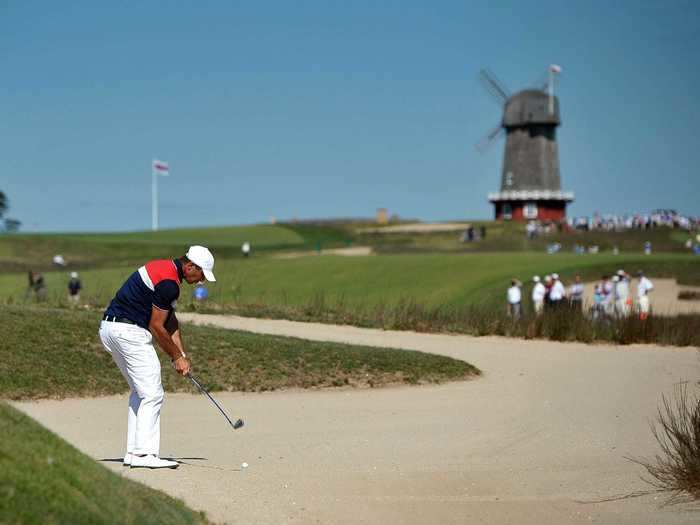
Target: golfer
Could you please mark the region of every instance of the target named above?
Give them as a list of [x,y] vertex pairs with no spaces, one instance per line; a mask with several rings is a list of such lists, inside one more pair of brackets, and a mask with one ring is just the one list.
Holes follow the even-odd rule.
[[160,413],[164,396],[161,380],[161,366],[152,342],[154,337],[163,351],[169,355],[176,371],[183,376],[190,372],[191,365],[186,355],[174,309],[176,301],[180,294],[180,284],[184,280],[190,285],[204,280],[215,281],[213,271],[214,259],[210,251],[202,246],[191,246],[184,257],[173,260],[155,260],[147,263],[132,274],[118,291],[105,312],[100,327],[99,334],[106,351],[110,353],[130,387],[126,451],[123,462],[125,466],[152,468],[176,468],[179,463],[159,458],[160,438]]

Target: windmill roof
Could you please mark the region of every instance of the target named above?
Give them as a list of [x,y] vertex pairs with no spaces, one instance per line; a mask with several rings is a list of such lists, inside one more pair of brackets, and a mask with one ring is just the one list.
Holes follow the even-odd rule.
[[527,89],[518,92],[512,96],[506,101],[504,109],[503,122],[503,127],[513,127],[542,124],[556,126],[560,124],[559,102],[556,96],[553,97],[553,104],[550,109],[550,98],[548,94],[542,90],[532,89]]

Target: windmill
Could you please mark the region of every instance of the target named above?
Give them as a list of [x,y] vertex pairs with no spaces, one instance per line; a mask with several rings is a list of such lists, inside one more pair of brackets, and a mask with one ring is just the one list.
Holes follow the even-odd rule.
[[558,65],[550,65],[546,82],[541,81],[537,87],[520,91],[512,95],[502,82],[490,70],[481,70],[480,79],[492,98],[502,107],[503,115],[501,123],[488,132],[475,147],[482,153],[504,133],[506,137],[500,192],[489,194],[489,201],[494,203],[496,220],[560,220],[565,218],[566,205],[574,199],[573,192],[561,192],[561,186],[556,129],[560,124],[559,102],[553,91],[556,77],[562,71]]

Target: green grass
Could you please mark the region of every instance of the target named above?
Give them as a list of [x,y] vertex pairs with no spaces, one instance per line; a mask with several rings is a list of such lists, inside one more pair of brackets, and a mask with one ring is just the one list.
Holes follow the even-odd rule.
[[290,250],[296,251],[349,246],[355,240],[349,229],[341,225],[283,223],[275,225],[260,225],[180,229],[119,233],[10,234],[0,236],[0,261],[9,271],[44,270],[51,269],[53,255],[61,253],[68,262],[71,269],[84,269],[112,266],[116,263],[135,263],[152,258],[175,257],[183,254],[188,246],[198,244],[208,246],[218,257],[241,258],[241,245],[246,241],[251,243],[254,254]]
[[[505,290],[514,276],[525,283],[524,294],[529,295],[532,276],[556,272],[569,282],[578,273],[586,282],[623,268],[632,273],[640,268],[652,277],[676,278],[680,284],[700,285],[700,258],[675,251],[683,246],[677,231],[666,229],[624,232],[563,232],[529,241],[525,239],[523,224],[486,222],[487,241],[465,245],[457,241],[458,234],[357,234],[365,224],[293,224],[263,226],[100,235],[0,236],[0,265],[11,248],[25,266],[42,252],[45,261],[56,251],[55,241],[86,257],[84,262],[59,271],[44,271],[49,293],[48,305],[64,306],[69,269],[80,268],[84,286],[82,302],[103,309],[127,277],[148,258],[177,256],[188,242],[203,238],[215,252],[217,283],[208,285],[211,297],[204,307],[215,312],[242,312],[248,315],[363,324],[367,326],[410,326],[414,329],[429,329],[440,324],[429,319],[454,315],[435,312],[460,312],[472,306],[503,308]],[[23,304],[27,282],[26,273],[9,271],[0,275],[0,304]],[[368,242],[380,251],[380,255],[365,257],[315,256],[314,249],[361,244]],[[570,248],[573,244],[600,245],[604,253],[575,255]],[[306,257],[287,259],[272,257],[283,250],[310,250]],[[247,259],[240,256],[239,244],[244,238],[253,241],[254,255]],[[194,308],[191,297],[192,288],[184,284],[179,308]],[[544,245],[559,239],[565,247],[560,254],[546,255]],[[648,256],[640,254],[644,240],[652,240],[655,254]],[[613,256],[610,247],[619,246],[621,253]],[[6,261],[5,268],[20,268]],[[490,247],[497,251],[482,251]]]
[[354,236],[351,231],[347,226],[339,225],[320,225],[316,224],[284,223],[286,228],[300,236],[303,240],[305,247],[313,250],[337,247],[348,246],[354,244]]
[[641,254],[646,241],[652,242],[653,251],[667,253],[689,253],[684,244],[691,234],[667,228],[659,228],[651,230],[633,230],[618,232],[588,231],[572,230],[550,233],[528,241],[526,237],[524,224],[511,222],[507,223],[488,221],[470,221],[478,234],[482,225],[486,228],[486,239],[464,244],[460,239],[462,231],[423,233],[365,233],[359,232],[356,236],[355,243],[373,246],[378,253],[396,253],[461,252],[472,253],[495,252],[545,252],[548,244],[559,242],[564,252],[572,252],[575,245],[586,247],[596,245],[603,252],[611,252],[615,246],[622,252]]
[[524,224],[487,221],[470,221],[477,231],[484,225],[487,232],[486,240],[470,243],[459,242],[460,232],[434,233],[362,233],[363,228],[374,226],[370,223],[346,223],[330,222],[175,229],[170,230],[98,234],[67,233],[63,234],[22,234],[0,235],[0,262],[6,271],[50,270],[52,256],[59,253],[66,258],[71,269],[86,269],[139,263],[147,259],[179,256],[190,244],[203,244],[211,248],[219,258],[241,258],[240,245],[246,241],[250,242],[256,255],[288,250],[313,250],[354,245],[371,245],[377,253],[468,253],[523,252],[543,253],[547,244],[560,241],[564,252],[570,252],[575,244],[587,246],[597,245],[605,252],[610,252],[615,245],[620,251],[632,254],[641,254],[644,241],[652,241],[655,252],[672,253],[688,252],[683,245],[689,234],[666,228],[644,231],[608,232],[582,232],[578,231],[555,233],[529,241],[525,237]]
[[254,253],[292,249],[297,250],[314,250],[319,244],[323,247],[345,246],[352,242],[350,236],[341,228],[309,225],[255,225],[249,226],[163,230],[156,232],[143,232],[96,234],[22,234],[0,235],[0,263],[9,271],[50,270],[54,254],[62,254],[69,264],[70,269],[98,268],[118,264],[139,264],[146,259],[182,256],[189,245],[198,244],[207,246],[219,257],[237,258],[242,256],[240,249],[243,242],[247,241],[251,243]]
[[[217,283],[209,285],[211,304],[215,307],[256,304],[279,307],[303,307],[321,294],[327,304],[341,303],[348,307],[365,307],[409,301],[432,307],[489,303],[500,304],[512,276],[528,283],[533,275],[557,272],[567,280],[579,272],[585,280],[599,279],[602,273],[611,273],[622,267],[631,272],[642,268],[652,277],[676,277],[682,284],[700,284],[700,258],[679,254],[657,254],[649,256],[622,254],[577,255],[566,253],[553,255],[527,252],[521,253],[380,255],[367,257],[313,256],[290,259],[259,257],[248,259],[218,259],[216,265]],[[136,266],[125,265],[120,267],[80,271],[84,286],[83,299],[91,304],[104,307]],[[23,273],[6,273],[0,276],[0,301],[17,303],[23,300],[27,279]],[[64,299],[68,274],[64,272],[45,272],[50,297],[54,303]],[[191,287],[183,285],[180,303],[183,307],[190,302]]]
[[143,485],[120,477],[80,452],[60,438],[6,403],[0,403],[0,514],[0,523],[13,524],[130,524],[209,524],[203,513],[193,512],[182,502]]
[[[263,391],[284,388],[309,388],[347,386],[380,386],[388,384],[434,383],[465,379],[480,372],[464,361],[417,352],[317,342],[187,325],[183,327],[185,343],[193,360],[193,371],[213,390]],[[20,399],[105,395],[125,392],[128,388],[109,354],[103,349],[98,337],[99,312],[0,306],[0,326],[7,327],[0,342],[0,398]],[[173,371],[163,353],[159,352],[162,364],[162,377],[165,390],[193,392],[191,384]]]

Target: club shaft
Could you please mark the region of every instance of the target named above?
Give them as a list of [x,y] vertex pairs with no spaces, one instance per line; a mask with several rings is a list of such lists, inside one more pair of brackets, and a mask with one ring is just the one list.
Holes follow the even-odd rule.
[[197,379],[195,379],[191,374],[187,374],[189,378],[196,387],[204,394],[205,394],[227,420],[231,426],[235,428],[234,424],[218,403],[216,401],[209,393],[200,383]]

